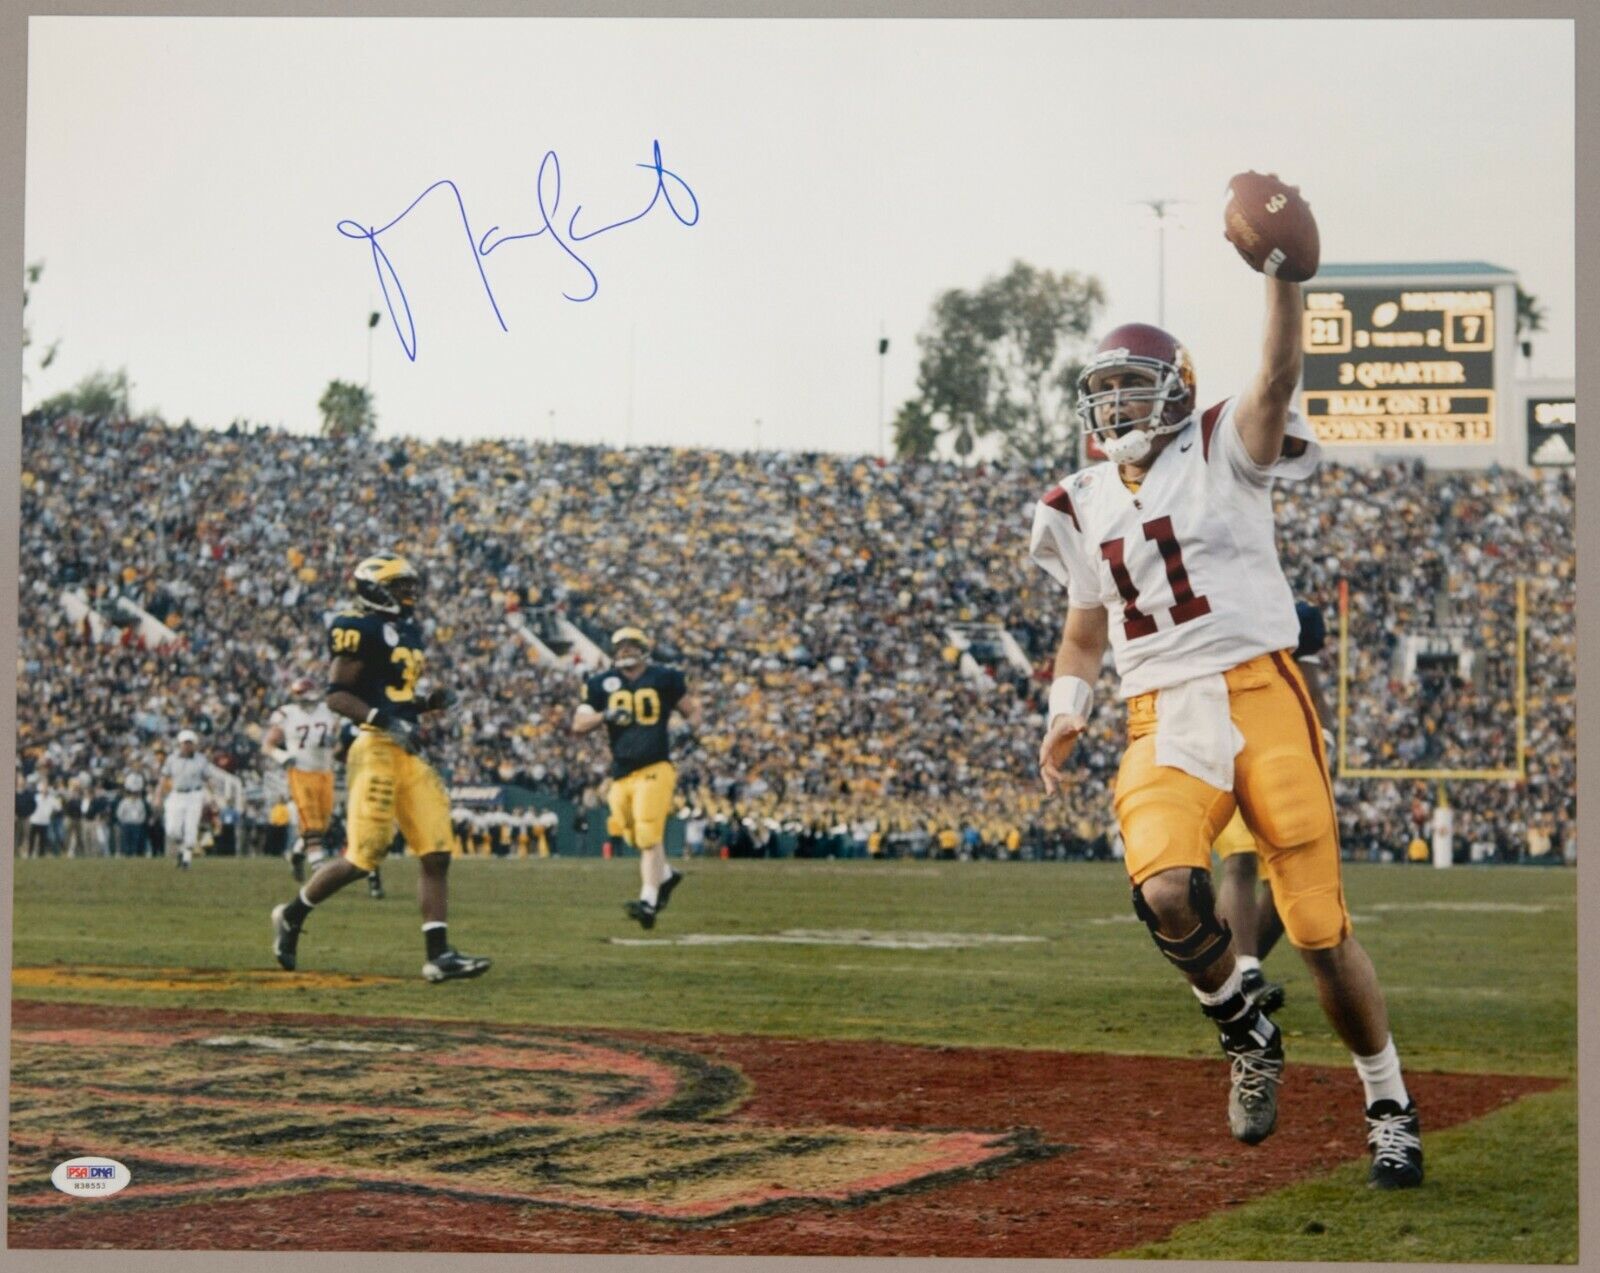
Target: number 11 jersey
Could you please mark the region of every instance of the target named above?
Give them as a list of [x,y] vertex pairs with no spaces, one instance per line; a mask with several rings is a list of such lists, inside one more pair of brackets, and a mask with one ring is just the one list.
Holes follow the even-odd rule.
[[1134,492],[1121,480],[1116,463],[1103,462],[1075,472],[1047,493],[1035,507],[1029,556],[1066,588],[1069,607],[1107,609],[1109,635],[1123,699],[1230,669],[1264,653],[1296,647],[1299,627],[1292,594],[1277,555],[1271,493],[1274,478],[1303,479],[1315,469],[1321,449],[1299,413],[1290,411],[1284,457],[1267,466],[1255,464],[1245,449],[1235,423],[1235,398],[1208,408],[1165,447]]

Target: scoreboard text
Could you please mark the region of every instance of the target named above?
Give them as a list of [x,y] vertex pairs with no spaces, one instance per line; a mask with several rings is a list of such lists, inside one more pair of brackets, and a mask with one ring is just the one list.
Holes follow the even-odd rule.
[[1356,287],[1332,291],[1308,286],[1304,293],[1302,410],[1323,444],[1486,444],[1495,441],[1495,297],[1492,289],[1440,290]]

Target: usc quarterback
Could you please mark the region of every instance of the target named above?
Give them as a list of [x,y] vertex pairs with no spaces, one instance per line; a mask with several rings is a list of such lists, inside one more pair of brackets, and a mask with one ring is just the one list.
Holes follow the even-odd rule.
[[426,955],[421,975],[430,982],[475,977],[489,970],[490,959],[461,954],[449,945],[446,926],[448,870],[453,848],[448,794],[436,770],[418,754],[419,716],[449,709],[456,697],[440,688],[419,699],[416,692],[425,667],[423,632],[414,615],[422,580],[408,559],[385,551],[361,561],[351,576],[357,604],[337,614],[328,631],[331,665],[326,703],[334,712],[356,724],[357,733],[347,755],[346,847],[342,856],[326,861],[293,899],[272,911],[273,953],[282,968],[295,969],[300,931],[313,908],[344,886],[377,870],[398,829],[420,864],[419,895]]
[[684,877],[668,865],[664,843],[666,825],[673,808],[677,772],[670,760],[669,721],[674,710],[698,729],[702,707],[688,691],[683,671],[649,662],[650,638],[640,627],[623,627],[611,635],[612,667],[587,677],[571,726],[573,734],[585,735],[605,725],[612,753],[608,833],[622,837],[640,852],[640,897],[626,904],[625,912],[645,929],[651,928]]
[[1234,1137],[1253,1145],[1274,1130],[1284,1059],[1281,1031],[1245,992],[1229,929],[1217,917],[1209,867],[1213,842],[1239,806],[1259,842],[1259,859],[1291,944],[1300,950],[1332,1027],[1350,1050],[1365,1092],[1372,1187],[1416,1187],[1424,1176],[1420,1128],[1390,1032],[1386,1003],[1371,961],[1353,935],[1342,889],[1337,824],[1319,721],[1293,655],[1300,631],[1293,596],[1277,557],[1271,492],[1274,480],[1306,478],[1318,462],[1319,444],[1292,405],[1302,369],[1300,285],[1269,275],[1266,282],[1266,332],[1259,370],[1241,394],[1200,410],[1191,355],[1170,333],[1138,322],[1118,327],[1101,340],[1078,380],[1078,413],[1109,459],[1074,472],[1044,496],[1035,509],[1029,555],[1065,588],[1067,606],[1038,764],[1047,793],[1068,781],[1067,762],[1093,708],[1093,688],[1109,641],[1128,714],[1128,740],[1113,792],[1135,907],[1161,953],[1189,980],[1231,1063],[1229,1122]]

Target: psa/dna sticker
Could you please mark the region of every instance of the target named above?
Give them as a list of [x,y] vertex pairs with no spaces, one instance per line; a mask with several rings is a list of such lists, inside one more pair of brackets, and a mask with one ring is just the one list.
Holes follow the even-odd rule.
[[52,1184],[61,1192],[74,1196],[89,1198],[105,1197],[120,1191],[132,1181],[128,1167],[114,1160],[100,1157],[79,1157],[58,1165],[51,1174]]

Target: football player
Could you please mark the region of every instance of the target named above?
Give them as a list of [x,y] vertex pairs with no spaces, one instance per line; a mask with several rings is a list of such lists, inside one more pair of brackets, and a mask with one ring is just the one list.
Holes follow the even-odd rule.
[[448,877],[452,848],[448,794],[436,770],[419,755],[419,716],[450,709],[456,696],[441,688],[419,698],[417,688],[425,667],[423,634],[414,612],[421,590],[420,576],[407,558],[385,551],[363,560],[352,573],[356,605],[336,615],[329,628],[331,667],[326,703],[334,712],[356,724],[358,731],[347,756],[346,843],[343,856],[326,861],[293,900],[272,911],[273,953],[282,968],[295,969],[300,932],[311,909],[344,886],[375,871],[399,830],[420,864],[419,895],[426,955],[421,975],[430,982],[475,977],[489,970],[490,959],[461,954],[449,945],[446,926]]
[[586,678],[571,727],[574,734],[585,735],[603,726],[607,729],[612,755],[608,833],[625,839],[640,852],[640,897],[626,904],[625,912],[648,931],[684,877],[667,863],[664,843],[666,824],[673,807],[677,771],[670,760],[669,721],[675,711],[696,729],[701,721],[701,706],[689,692],[681,670],[649,662],[651,644],[646,632],[636,627],[622,627],[611,636],[612,667]]
[[[1260,966],[1285,930],[1273,901],[1270,883],[1262,882],[1258,893],[1257,840],[1245,824],[1242,812],[1237,810],[1213,846],[1219,860],[1216,908],[1219,921],[1230,929],[1245,994],[1269,1015],[1282,1007],[1287,997],[1283,984],[1267,980]],[[1332,751],[1331,716],[1319,682],[1320,654],[1326,641],[1326,625],[1320,608],[1304,600],[1295,602],[1300,638],[1293,654],[1309,691],[1322,731],[1326,754]]]
[[334,800],[334,757],[341,720],[316,693],[316,682],[303,676],[290,685],[291,701],[272,712],[262,743],[262,752],[285,769],[289,794],[297,814],[299,833],[291,852],[291,864],[295,881],[304,882],[307,852],[320,859]]
[[1422,1152],[1418,1115],[1405,1086],[1377,974],[1352,932],[1341,883],[1337,824],[1320,725],[1293,653],[1299,636],[1294,600],[1277,558],[1271,493],[1274,480],[1304,478],[1315,468],[1320,447],[1292,404],[1301,369],[1301,295],[1298,283],[1266,278],[1266,335],[1259,370],[1242,393],[1200,411],[1191,355],[1170,333],[1142,323],[1120,326],[1103,338],[1077,381],[1079,418],[1109,459],[1076,471],[1047,493],[1036,507],[1029,554],[1066,589],[1067,608],[1038,763],[1047,793],[1067,782],[1067,763],[1093,709],[1093,689],[1109,641],[1128,714],[1128,741],[1113,792],[1136,909],[1160,950],[1190,982],[1231,1063],[1229,1126],[1239,1140],[1257,1144],[1274,1130],[1285,1055],[1278,1026],[1246,996],[1228,929],[1217,918],[1210,872],[1211,846],[1238,807],[1261,842],[1259,858],[1290,940],[1301,951],[1332,1027],[1349,1048],[1365,1091],[1372,1186],[1397,1189],[1422,1183]]

